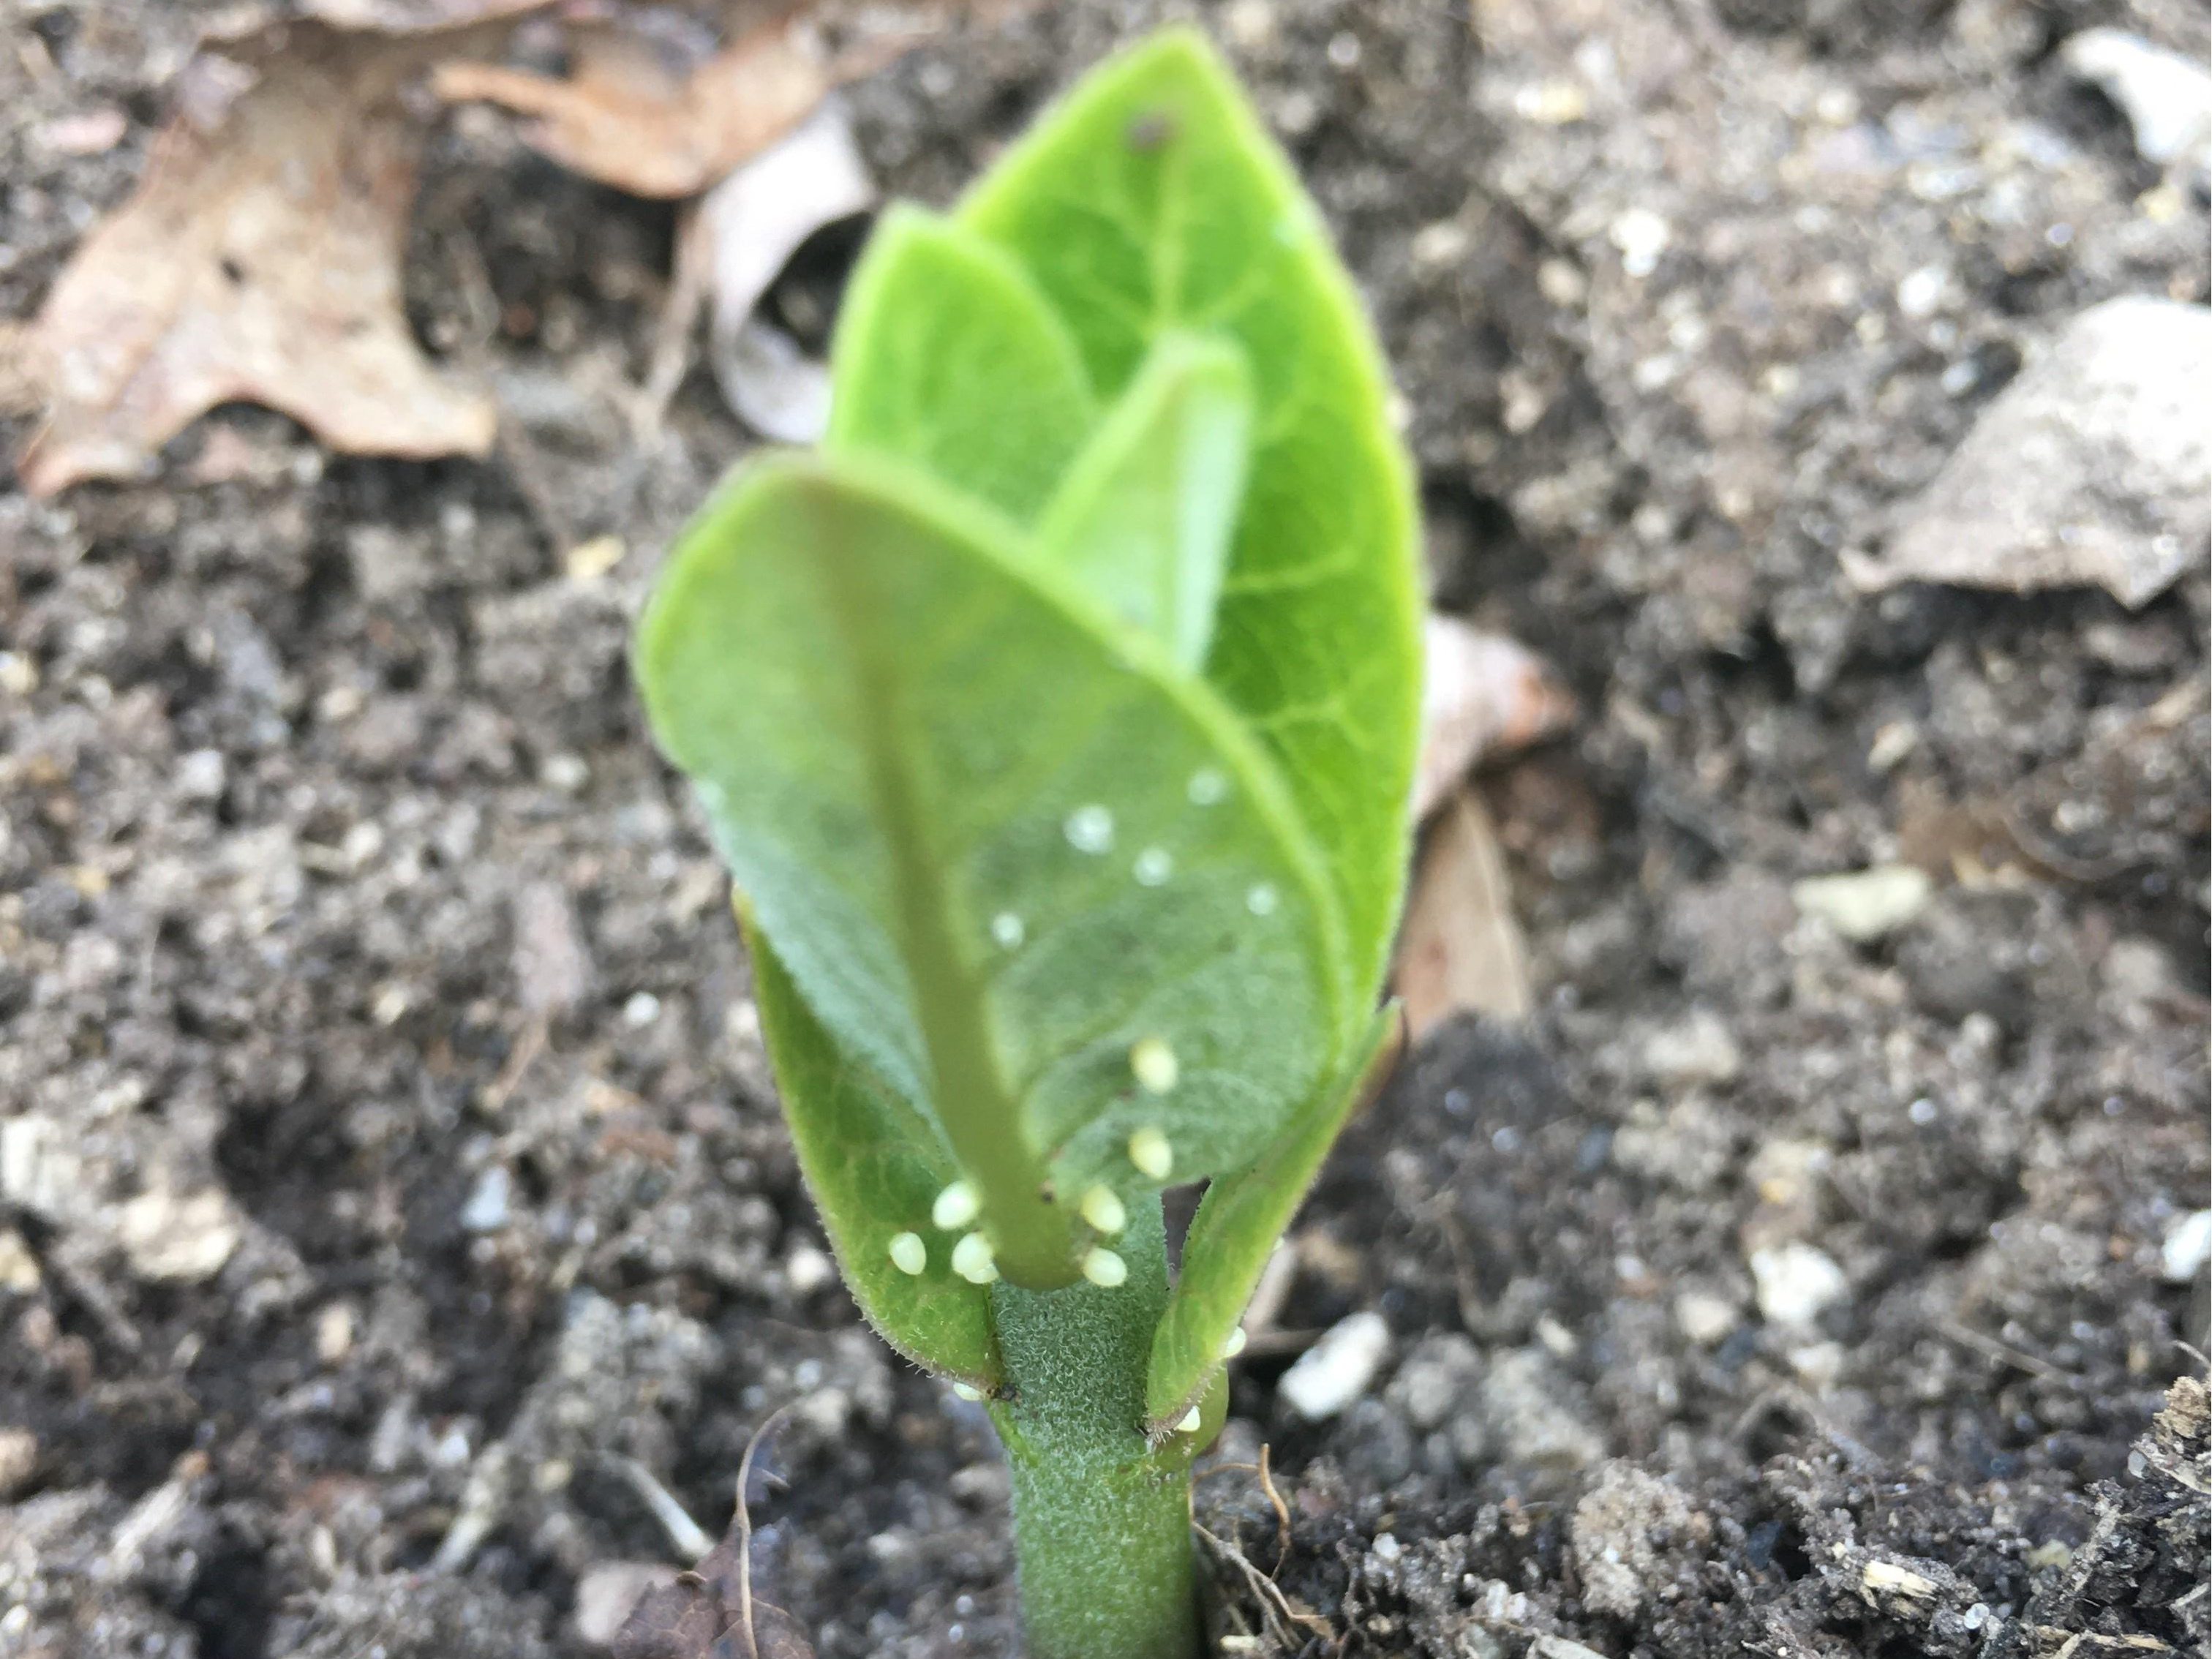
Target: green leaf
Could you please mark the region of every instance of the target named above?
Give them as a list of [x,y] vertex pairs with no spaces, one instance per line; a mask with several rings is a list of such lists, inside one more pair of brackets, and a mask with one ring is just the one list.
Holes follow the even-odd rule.
[[1038,526],[1042,556],[1063,568],[1111,615],[1157,636],[1179,666],[1195,672],[1204,665],[1244,484],[1254,411],[1250,373],[1238,349],[1223,340],[1170,334],[1164,337],[1060,485]]
[[853,279],[836,337],[829,448],[902,458],[1026,524],[1042,508],[1097,419],[1096,402],[1072,336],[1018,262],[988,240],[919,209],[897,206],[883,216]]
[[[1270,761],[1205,685],[1177,673],[1153,640],[1113,628],[997,518],[900,466],[848,456],[828,461],[783,456],[752,467],[685,535],[641,625],[637,672],[660,746],[696,782],[720,847],[763,931],[820,1024],[895,1092],[932,1117],[984,1199],[984,1221],[1008,1279],[1043,1289],[1073,1277],[1083,1237],[1068,1212],[1093,1182],[1129,1194],[1158,1188],[1127,1152],[1133,1132],[1157,1127],[1173,1148],[1175,1180],[1241,1169],[1266,1148],[1336,1054],[1342,945],[1318,861]],[[1154,1039],[1173,1055],[1171,1086],[1155,1093],[1139,1082],[1132,1056]]]
[[919,1274],[908,1274],[893,1263],[890,1241],[902,1231],[927,1231],[915,1224],[957,1167],[933,1127],[862,1066],[844,1058],[805,1005],[769,942],[750,926],[745,927],[763,1029],[805,1181],[818,1206],[846,1283],[869,1322],[894,1348],[924,1368],[993,1392],[1003,1379],[987,1291],[951,1273],[949,1241],[928,1237],[927,1264]]
[[1206,675],[1279,758],[1308,829],[1324,848],[1348,936],[1347,1011],[1364,1006],[1380,978],[1402,890],[1419,696],[1418,545],[1411,466],[1389,422],[1387,375],[1347,275],[1331,249],[1316,211],[1219,60],[1194,31],[1170,30],[1091,76],[992,169],[958,212],[959,222],[1009,250],[1061,314],[1101,397],[1116,397],[1162,336],[1175,331],[1220,331],[1241,345],[1255,376],[1260,427]]
[[1395,1005],[1376,1013],[1346,1066],[1316,1092],[1292,1126],[1252,1168],[1213,1182],[1196,1212],[1184,1243],[1182,1274],[1155,1334],[1146,1370],[1147,1428],[1157,1436],[1173,1427],[1200,1397],[1222,1365],[1224,1346],[1239,1322],[1265,1267],[1344,1123],[1358,1106],[1373,1097],[1395,1059],[1402,1020]]

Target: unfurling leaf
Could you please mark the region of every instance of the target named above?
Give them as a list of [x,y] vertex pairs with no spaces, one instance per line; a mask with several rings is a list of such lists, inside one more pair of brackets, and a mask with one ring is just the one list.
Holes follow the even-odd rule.
[[1416,516],[1410,465],[1387,417],[1388,380],[1356,295],[1311,202],[1214,53],[1194,33],[1170,32],[1096,72],[997,164],[959,210],[960,222],[1013,252],[1068,322],[1102,398],[1117,396],[1164,335],[1182,331],[1223,337],[1242,349],[1255,377],[1257,422],[1244,499],[1206,675],[1278,759],[1309,830],[1323,845],[1347,933],[1350,1004],[1364,1005],[1380,975],[1402,890],[1406,854],[1405,796],[1412,774],[1419,696]]
[[[1411,469],[1389,427],[1382,364],[1314,210],[1220,64],[1194,34],[1170,32],[1101,70],[1038,125],[949,219],[905,209],[886,216],[855,277],[834,347],[829,434],[821,453],[755,461],[698,519],[673,556],[641,626],[637,669],[658,741],[690,777],[741,893],[770,1051],[807,1177],[861,1307],[888,1338],[924,1364],[984,1389],[1008,1460],[1030,1651],[1038,1659],[1187,1659],[1192,1650],[1188,1470],[1226,1410],[1222,1364],[1254,1284],[1399,1022],[1374,1006],[1402,886],[1421,676]],[[1211,1181],[1170,1285],[1159,1190]]]
[[[641,634],[640,675],[661,745],[692,777],[790,1001],[830,1070],[900,1104],[908,1132],[979,1194],[970,1273],[1046,1289],[1091,1270],[1100,1229],[1077,1208],[1261,1166],[1341,1066],[1369,1016],[1401,882],[1419,674],[1411,495],[1376,352],[1310,204],[1207,48],[1173,33],[1101,71],[1017,149],[951,218],[895,209],[863,258],[836,337],[830,434],[821,459],[759,462],[699,520],[674,557]],[[913,1199],[883,1226],[922,1236]]]

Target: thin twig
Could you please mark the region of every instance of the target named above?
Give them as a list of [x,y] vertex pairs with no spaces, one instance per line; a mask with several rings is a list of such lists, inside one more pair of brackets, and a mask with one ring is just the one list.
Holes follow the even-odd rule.
[[1271,1469],[1271,1447],[1263,1442],[1259,1454],[1258,1475],[1262,1488],[1275,1512],[1279,1526],[1279,1556],[1273,1573],[1279,1576],[1287,1560],[1291,1543],[1291,1522],[1287,1506],[1273,1482]]
[[1328,1626],[1310,1615],[1302,1617],[1293,1610],[1286,1596],[1274,1582],[1258,1570],[1237,1546],[1225,1541],[1200,1524],[1194,1528],[1200,1539],[1243,1572],[1251,1590],[1260,1602],[1265,1624],[1287,1646],[1294,1645],[1293,1626],[1302,1626],[1316,1633],[1327,1634]]
[[546,1045],[550,1025],[544,1014],[536,1014],[530,1018],[501,1071],[479,1097],[479,1109],[488,1115],[498,1115]]
[[765,1437],[793,1407],[795,1401],[781,1406],[757,1426],[748,1443],[740,1462],[736,1493],[736,1521],[739,1535],[739,1598],[741,1620],[745,1632],[749,1659],[760,1659],[755,1627],[751,1571],[752,1525],[750,1516],[748,1492],[755,1454]]
[[1274,1571],[1279,1573],[1287,1558],[1291,1542],[1291,1522],[1286,1505],[1273,1482],[1270,1466],[1271,1448],[1263,1443],[1258,1463],[1225,1462],[1213,1464],[1195,1473],[1194,1482],[1228,1474],[1249,1474],[1256,1477],[1276,1516],[1279,1525],[1279,1557]]
[[1945,1321],[1937,1327],[1943,1334],[1998,1363],[2008,1364],[2037,1377],[2049,1381],[2077,1383],[2080,1379],[2049,1362],[2020,1350],[1958,1321]]
[[713,1550],[713,1541],[672,1494],[640,1462],[628,1455],[614,1455],[608,1461],[634,1489],[664,1528],[676,1551],[688,1561],[695,1565]]

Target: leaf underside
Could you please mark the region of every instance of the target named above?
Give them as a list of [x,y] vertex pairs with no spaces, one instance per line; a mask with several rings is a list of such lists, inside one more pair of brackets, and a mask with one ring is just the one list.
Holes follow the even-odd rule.
[[[820,1024],[959,1146],[971,1101],[938,1086],[959,1060],[930,1027],[928,998],[969,1003],[1021,1135],[1067,1187],[1139,1185],[1122,1148],[1136,1128],[1161,1127],[1185,1180],[1242,1167],[1266,1146],[1334,1051],[1326,893],[1265,758],[1202,685],[1180,678],[1140,640],[1115,635],[1041,575],[982,516],[884,464],[777,458],[755,467],[685,542],[655,596],[641,641],[648,708],[663,747],[696,779],[721,848],[764,932]],[[1164,1096],[1136,1085],[1131,1052],[1153,1036],[1172,1048],[1178,1076]]]
[[870,1324],[895,1348],[924,1367],[991,1392],[1002,1378],[987,1291],[952,1273],[947,1242],[933,1237],[924,1272],[910,1276],[893,1265],[890,1241],[922,1216],[957,1167],[932,1127],[864,1067],[848,1060],[811,1014],[769,942],[756,926],[744,928],[763,1026],[803,1173],[822,1216],[847,1285]]
[[[929,1199],[956,1175],[976,1180],[1007,1278],[1040,1291],[1066,1282],[1091,1238],[1069,1200],[1097,1182],[1135,1200],[1170,1182],[1214,1179],[1152,1358],[1147,1407],[1181,1413],[1204,1390],[1266,1255],[1327,1151],[1376,1039],[1368,1027],[1403,881],[1419,680],[1415,524],[1409,464],[1390,430],[1381,359],[1313,207],[1218,58],[1195,33],[1171,30],[1098,70],[1012,149],[951,218],[904,208],[885,215],[851,285],[837,333],[830,430],[822,455],[753,463],[701,515],[672,556],[641,627],[637,672],[660,746],[691,777],[742,893],[762,969],[761,1015],[807,1175],[863,1309],[893,1342],[929,1366],[976,1380],[996,1365],[987,1298],[949,1274],[949,1240],[927,1230]],[[929,1267],[912,1279],[889,1263],[889,1239],[908,1230],[928,1239]],[[1173,1148],[1170,1174],[1138,1169],[1129,1137],[1152,1128]],[[1172,1059],[1140,1078],[1139,1044]]]

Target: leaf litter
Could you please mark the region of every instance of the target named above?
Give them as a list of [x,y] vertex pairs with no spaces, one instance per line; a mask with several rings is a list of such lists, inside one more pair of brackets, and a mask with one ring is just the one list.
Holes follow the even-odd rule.
[[447,103],[487,101],[525,118],[524,141],[568,170],[635,196],[676,199],[697,194],[799,125],[836,84],[872,70],[914,42],[905,34],[845,52],[828,45],[803,14],[793,13],[754,28],[692,68],[682,64],[680,49],[619,21],[573,33],[570,73],[563,78],[493,64],[463,61],[441,64],[431,77],[432,90]]
[[779,442],[817,442],[827,428],[830,388],[828,366],[760,314],[761,301],[793,254],[818,229],[872,210],[878,195],[840,102],[833,98],[792,134],[718,184],[701,203],[690,233],[698,240],[710,295],[709,362],[727,405],[754,430]]
[[793,1616],[757,1594],[754,1580],[750,1507],[757,1486],[756,1455],[791,1407],[786,1405],[763,1421],[750,1437],[740,1462],[734,1517],[724,1539],[673,1583],[647,1588],[616,1637],[616,1659],[812,1659],[813,1650]]
[[1460,781],[1480,762],[1534,744],[1566,728],[1577,716],[1576,703],[1549,665],[1526,647],[1505,635],[1480,630],[1454,617],[1433,613],[1426,621],[1422,740],[1415,781],[1414,817],[1421,821],[1451,798]]
[[1425,825],[1393,961],[1392,989],[1404,1002],[1410,1033],[1416,1041],[1458,1012],[1506,1019],[1525,1019],[1534,1007],[1527,947],[1511,906],[1510,881],[1491,813],[1468,775],[1479,766],[1540,743],[1569,727],[1578,715],[1576,702],[1549,663],[1516,639],[1477,629],[1453,616],[1432,612],[1425,624],[1422,740],[1414,782],[1415,820]]
[[1525,941],[1511,908],[1510,879],[1487,808],[1471,785],[1456,791],[1436,814],[1418,861],[1394,963],[1393,989],[1404,1004],[1410,1035],[1416,1042],[1456,1012],[1466,1012],[1514,1021],[1528,1018],[1534,1007]]
[[82,479],[130,476],[196,417],[224,401],[252,400],[289,414],[337,450],[409,457],[486,453],[495,434],[491,401],[438,373],[418,348],[404,316],[400,266],[422,143],[401,100],[403,86],[432,58],[483,43],[479,27],[398,38],[347,33],[304,21],[216,46],[187,68],[137,192],[88,237],[57,280],[23,344],[47,417],[19,462],[27,488],[44,496]]
[[[45,496],[84,479],[133,476],[198,416],[227,401],[258,402],[291,416],[335,451],[412,458],[489,453],[498,422],[493,398],[434,367],[405,322],[401,266],[423,145],[423,125],[405,95],[421,76],[444,101],[489,100],[532,118],[525,137],[563,166],[635,194],[679,198],[708,190],[805,125],[832,88],[887,64],[961,13],[981,20],[1018,9],[1024,0],[865,7],[793,4],[692,62],[646,26],[669,9],[637,6],[570,29],[573,74],[553,78],[484,62],[545,0],[305,0],[292,20],[241,28],[206,46],[173,88],[173,112],[137,193],[86,237],[29,325],[10,329],[6,402],[43,409],[46,419],[18,460],[27,489]],[[818,374],[793,342],[750,319],[764,281],[717,280],[720,267],[760,264],[714,244],[763,234],[757,189],[738,191],[756,210],[726,229],[724,212],[707,216],[708,294],[714,296],[717,374],[740,414],[771,434],[797,430],[819,400]],[[824,201],[856,202],[848,173],[816,180]]]

